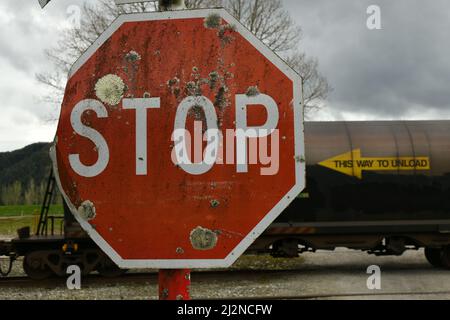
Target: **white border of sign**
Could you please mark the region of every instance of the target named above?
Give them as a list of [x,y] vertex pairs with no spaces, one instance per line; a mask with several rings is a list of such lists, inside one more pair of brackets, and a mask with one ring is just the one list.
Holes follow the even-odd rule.
[[133,22],[159,20],[176,19],[204,18],[212,14],[217,14],[230,24],[234,25],[237,31],[260,52],[294,82],[294,100],[292,104],[294,110],[295,134],[295,166],[296,184],[275,206],[265,217],[239,244],[225,259],[210,259],[204,260],[200,259],[146,260],[134,260],[124,259],[111,247],[89,223],[79,217],[78,212],[62,188],[58,170],[56,152],[53,146],[50,151],[54,172],[58,186],[71,211],[82,227],[99,247],[120,267],[128,269],[139,268],[173,269],[188,268],[218,268],[231,266],[245,251],[267,228],[299,194],[305,188],[305,161],[297,161],[305,158],[302,98],[301,77],[294,71],[278,56],[224,9],[203,9],[199,10],[187,10],[150,13],[127,14],[119,16],[111,25],[75,63],[70,71],[69,78],[73,76],[81,67],[112,34],[125,22]]

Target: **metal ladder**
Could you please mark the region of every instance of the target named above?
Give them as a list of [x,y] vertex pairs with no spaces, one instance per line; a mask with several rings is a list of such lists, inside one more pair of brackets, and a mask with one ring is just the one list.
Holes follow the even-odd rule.
[[[56,182],[52,168],[50,174],[48,178],[46,190],[44,197],[43,203],[41,208],[39,222],[37,227],[36,236],[48,235],[48,222],[49,218],[48,216],[49,210],[53,199],[55,188]],[[52,230],[54,226],[54,221],[52,221]],[[53,229],[52,232],[53,235]]]

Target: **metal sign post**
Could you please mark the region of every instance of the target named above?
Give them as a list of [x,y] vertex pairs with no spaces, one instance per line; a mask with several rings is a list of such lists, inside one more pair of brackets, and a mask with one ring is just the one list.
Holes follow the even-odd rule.
[[[158,278],[159,286],[159,300],[191,300],[190,294],[191,274],[189,269],[160,269]],[[159,11],[179,10],[186,9],[185,2],[184,0],[175,1],[168,0],[164,1],[159,1]],[[115,0],[118,1],[130,1],[128,0]]]
[[190,288],[191,282],[189,269],[176,269],[172,270],[159,270],[159,300],[190,300]]

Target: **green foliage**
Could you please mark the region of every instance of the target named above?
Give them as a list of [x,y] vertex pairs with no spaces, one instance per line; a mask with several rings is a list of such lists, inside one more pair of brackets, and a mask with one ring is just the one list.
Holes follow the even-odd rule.
[[19,181],[15,181],[15,182],[2,188],[1,196],[3,204],[9,205],[18,204],[22,202],[22,186],[20,182]]
[[0,205],[34,204],[38,204],[42,203],[43,198],[45,191],[48,176],[51,166],[51,162],[49,156],[50,143],[36,143],[16,151],[0,153]]

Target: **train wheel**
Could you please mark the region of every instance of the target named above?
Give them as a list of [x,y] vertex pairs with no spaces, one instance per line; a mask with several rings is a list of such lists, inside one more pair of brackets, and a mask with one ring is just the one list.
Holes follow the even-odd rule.
[[448,246],[443,248],[442,247],[441,254],[441,266],[447,269],[450,269],[450,246]]
[[23,261],[23,268],[28,277],[34,280],[43,280],[48,278],[52,276],[53,272],[51,270],[45,262],[44,257],[40,256],[38,252],[34,252],[26,255]]
[[425,256],[428,262],[433,266],[439,268],[443,266],[442,264],[441,257],[441,249],[439,248],[425,248]]

